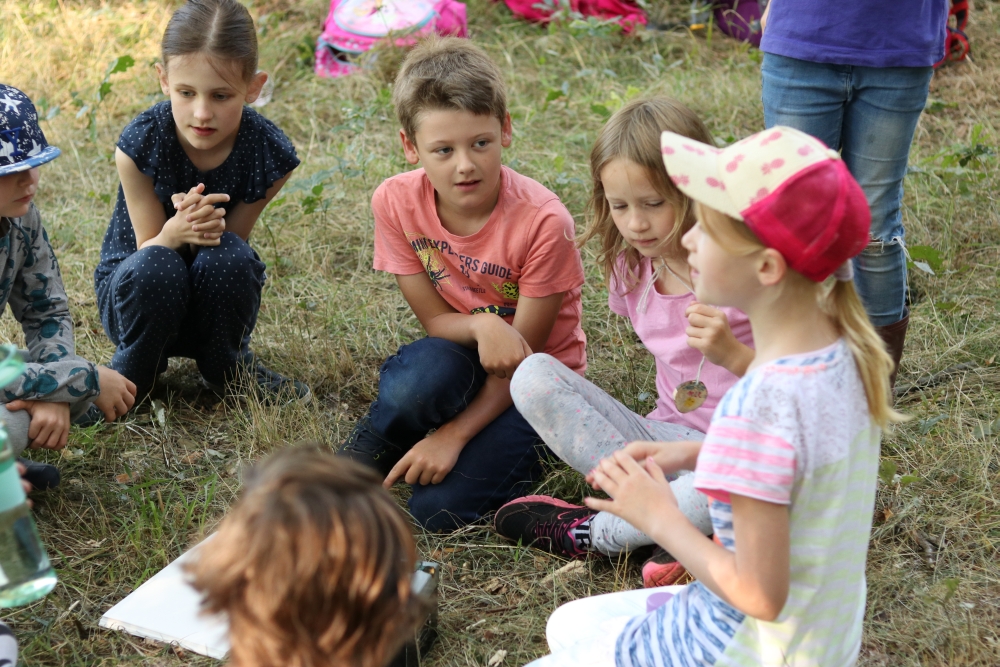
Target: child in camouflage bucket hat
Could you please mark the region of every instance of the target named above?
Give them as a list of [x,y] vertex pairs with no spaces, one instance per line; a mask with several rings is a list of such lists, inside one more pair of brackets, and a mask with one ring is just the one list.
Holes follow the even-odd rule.
[[[35,106],[22,91],[0,83],[0,312],[7,303],[24,331],[26,346],[26,370],[16,381],[0,389],[0,420],[6,424],[9,442],[16,454],[28,447],[58,449],[66,446],[71,420],[102,418],[110,422],[126,413],[134,405],[136,387],[117,372],[83,359],[75,354],[74,329],[58,264],[33,200],[39,184],[39,166],[59,156],[59,149],[48,144],[39,125]],[[26,480],[45,489],[58,483],[58,471],[48,465],[22,461],[27,467]]]

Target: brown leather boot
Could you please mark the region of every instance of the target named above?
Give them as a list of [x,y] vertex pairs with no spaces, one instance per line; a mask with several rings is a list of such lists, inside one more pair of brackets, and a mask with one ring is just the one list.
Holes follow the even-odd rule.
[[878,334],[882,338],[886,345],[887,350],[893,361],[893,369],[890,375],[890,393],[894,387],[900,361],[902,356],[909,319],[909,313],[899,321],[890,325],[875,327]]

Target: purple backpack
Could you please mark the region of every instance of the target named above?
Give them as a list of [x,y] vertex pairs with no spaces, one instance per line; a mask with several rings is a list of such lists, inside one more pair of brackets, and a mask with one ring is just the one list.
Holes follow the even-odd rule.
[[714,15],[715,23],[723,33],[735,39],[748,42],[754,46],[759,47],[762,34],[760,23],[760,19],[767,4],[767,0],[717,0],[714,4]]
[[315,71],[318,76],[329,78],[344,76],[355,72],[360,68],[353,59],[369,50],[382,39],[391,38],[400,46],[412,45],[422,36],[433,33],[463,37],[467,35],[466,9],[464,4],[455,0],[331,0],[329,13],[317,42],[315,57]]

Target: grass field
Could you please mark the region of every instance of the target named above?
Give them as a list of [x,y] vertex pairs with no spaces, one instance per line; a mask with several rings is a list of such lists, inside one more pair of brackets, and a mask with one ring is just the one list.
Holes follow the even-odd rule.
[[[325,0],[255,0],[264,69],[277,81],[273,101],[262,110],[294,140],[303,163],[283,195],[264,212],[252,241],[269,268],[254,348],[272,367],[310,383],[317,399],[308,407],[271,408],[201,393],[192,361],[172,362],[156,409],[144,404],[120,424],[73,431],[66,451],[33,455],[61,466],[64,482],[58,490],[36,496],[37,520],[62,582],[47,599],[5,615],[22,641],[26,665],[207,665],[212,661],[96,627],[103,612],[213,528],[239,491],[241,466],[289,442],[310,439],[339,444],[374,395],[380,361],[422,331],[388,276],[371,271],[372,225],[368,198],[381,180],[405,168],[387,89],[400,54],[385,49],[366,74],[335,81],[319,80],[311,72],[311,52],[328,4]],[[911,157],[904,216],[912,255],[935,273],[912,270],[912,324],[899,384],[960,364],[965,369],[899,398],[897,407],[915,418],[886,434],[868,567],[869,600],[861,665],[999,665],[1000,661],[1000,371],[996,363],[1000,244],[995,147],[1000,123],[1000,1],[978,0],[969,28],[975,58],[937,72]],[[50,141],[62,149],[62,158],[42,168],[39,206],[60,261],[76,322],[79,354],[106,362],[112,352],[97,315],[92,278],[117,186],[112,147],[125,123],[161,97],[152,66],[174,0],[5,0],[0,6],[0,81],[23,88],[51,118],[42,125]],[[597,28],[547,30],[517,22],[501,3],[469,0],[470,35],[496,59],[508,77],[516,137],[504,160],[557,192],[583,227],[588,178],[586,156],[606,111],[635,95],[672,94],[700,113],[716,136],[729,141],[762,128],[758,53],[729,40],[677,32],[622,38]],[[441,641],[426,660],[431,665],[484,665],[502,649],[505,665],[521,665],[545,652],[544,621],[558,604],[580,596],[641,586],[636,564],[594,560],[554,578],[560,559],[507,545],[481,526],[446,537],[420,536],[422,553],[444,563]],[[590,378],[639,412],[652,408],[653,366],[627,323],[610,314],[591,248],[585,255],[584,324],[589,340]],[[584,492],[578,478],[556,467],[542,485],[574,499]],[[110,62],[128,54],[136,65],[110,77],[111,94],[93,106]],[[661,19],[683,16],[684,1],[650,2]],[[7,316],[0,323],[0,339],[23,340],[17,323]]]

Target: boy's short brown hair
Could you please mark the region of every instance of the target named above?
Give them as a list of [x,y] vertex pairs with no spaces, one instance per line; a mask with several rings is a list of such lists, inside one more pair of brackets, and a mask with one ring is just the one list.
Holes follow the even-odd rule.
[[421,604],[411,592],[410,584],[416,557],[411,529],[402,513],[371,471],[315,446],[299,446],[281,450],[253,471],[247,490],[189,570],[195,588],[204,594],[203,611],[210,613],[223,612],[229,616],[232,663],[241,667],[328,667],[335,664],[356,667],[382,667],[412,634],[419,620]]
[[464,38],[431,36],[422,40],[406,55],[393,87],[393,101],[400,124],[408,139],[415,144],[415,135],[419,115],[426,110],[457,110],[496,117],[502,124],[507,116],[506,88],[500,69],[481,48]]

